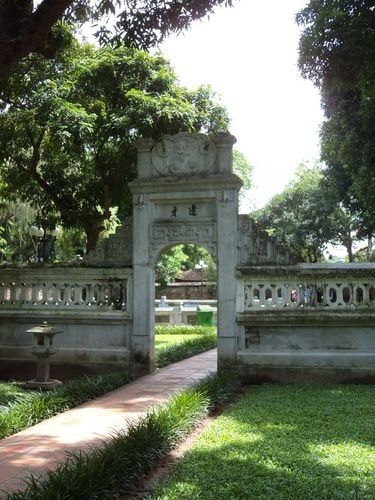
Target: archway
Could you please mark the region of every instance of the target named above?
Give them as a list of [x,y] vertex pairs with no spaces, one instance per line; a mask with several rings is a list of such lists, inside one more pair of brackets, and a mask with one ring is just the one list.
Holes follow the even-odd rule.
[[218,290],[218,367],[236,362],[236,282],[238,193],[241,186],[241,180],[232,173],[232,147],[235,141],[234,137],[228,134],[222,134],[211,139],[203,135],[180,134],[165,137],[157,145],[151,140],[138,141],[138,155],[137,180],[130,185],[133,193],[133,247],[134,285],[132,352],[135,361],[141,363],[146,371],[152,370],[154,366],[153,338],[154,326],[154,268],[159,256],[164,249],[177,244],[191,243],[203,246],[209,251],[218,266],[217,286]]

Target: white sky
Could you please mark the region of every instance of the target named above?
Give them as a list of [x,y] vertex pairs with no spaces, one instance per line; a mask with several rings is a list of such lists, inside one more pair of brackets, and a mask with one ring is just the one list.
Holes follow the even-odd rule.
[[[291,180],[296,169],[302,160],[316,160],[319,156],[319,125],[323,119],[318,92],[309,81],[303,80],[297,68],[299,30],[294,20],[295,14],[306,5],[307,0],[270,0],[266,1],[252,0],[237,0],[231,9],[220,8],[207,20],[195,23],[189,31],[176,37],[169,38],[161,47],[161,51],[169,58],[179,77],[182,84],[192,87],[208,82],[221,97],[221,102],[227,107],[231,119],[230,132],[237,137],[236,148],[245,153],[254,168],[253,181],[255,188],[250,193],[249,206],[261,207],[274,194],[281,191],[287,182]],[[241,209],[248,213],[248,207]]]

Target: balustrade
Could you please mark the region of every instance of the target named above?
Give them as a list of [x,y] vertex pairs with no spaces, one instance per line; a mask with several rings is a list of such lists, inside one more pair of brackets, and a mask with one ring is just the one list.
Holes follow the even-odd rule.
[[260,276],[259,267],[256,272],[257,276],[251,276],[251,272],[248,268],[243,278],[244,304],[244,311],[271,309],[293,309],[314,308],[332,310],[375,307],[375,278],[374,274],[375,266],[366,266],[361,276],[360,267],[354,268],[357,272],[353,273],[353,266],[344,267],[340,266],[334,271],[330,268],[322,266],[307,266],[298,269],[299,273],[291,274],[287,273],[285,267],[279,270],[275,267],[272,274],[268,268],[264,276]]
[[[53,308],[78,309],[82,310],[90,308],[127,310],[129,280],[126,276],[102,277],[100,269],[92,271],[90,277],[78,272],[75,280],[72,272],[67,272],[65,277],[61,276],[65,271],[60,269],[54,277],[50,271],[48,277],[43,279],[41,270],[38,274],[34,271],[32,276],[27,276],[28,272],[25,272],[26,276],[18,277],[23,273],[17,272],[13,278],[10,269],[6,271],[4,278],[0,282],[0,309],[17,308],[29,308],[36,309]],[[94,279],[96,274],[99,279]]]

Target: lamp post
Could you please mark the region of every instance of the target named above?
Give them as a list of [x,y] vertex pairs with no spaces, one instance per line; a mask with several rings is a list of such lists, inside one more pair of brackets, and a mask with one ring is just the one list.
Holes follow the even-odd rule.
[[198,264],[195,265],[195,269],[199,271],[200,271],[200,279],[201,285],[200,283],[200,288],[201,294],[200,292],[201,297],[199,298],[203,299],[203,271],[206,267],[207,269],[207,264],[205,264],[203,260],[200,260]]
[[55,242],[57,234],[60,232],[60,228],[55,228],[52,230],[44,230],[42,227],[32,226],[29,229],[29,234],[32,239],[35,252],[35,260],[38,262],[48,262],[54,254],[55,250]]

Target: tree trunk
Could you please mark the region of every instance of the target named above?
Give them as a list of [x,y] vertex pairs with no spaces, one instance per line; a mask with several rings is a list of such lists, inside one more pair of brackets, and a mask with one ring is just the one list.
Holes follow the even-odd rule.
[[344,244],[348,254],[348,259],[349,263],[350,263],[354,262],[353,247],[353,242],[352,238],[347,237],[346,241]]
[[346,246],[347,251],[348,255],[348,259],[349,263],[355,262],[354,261],[354,259],[352,245],[350,244]]
[[86,243],[86,253],[91,252],[89,251],[94,251],[97,245],[98,240],[100,233],[102,230],[102,218],[93,216],[85,221],[83,225],[87,240]]

